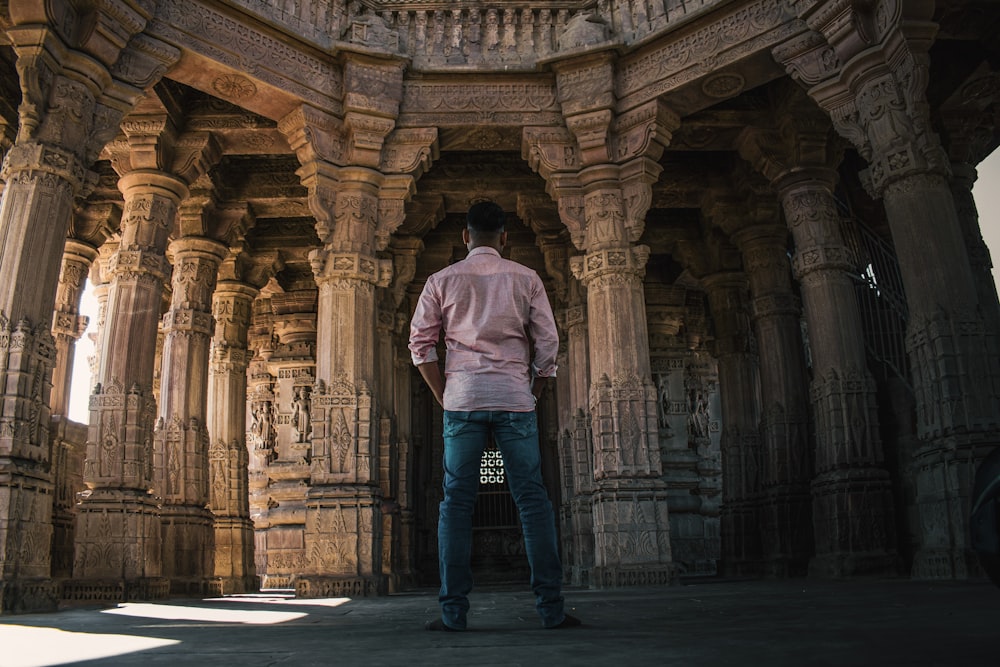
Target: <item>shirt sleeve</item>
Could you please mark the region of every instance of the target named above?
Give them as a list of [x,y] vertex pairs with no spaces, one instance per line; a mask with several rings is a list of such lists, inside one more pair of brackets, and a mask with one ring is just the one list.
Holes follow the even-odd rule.
[[540,278],[536,276],[531,301],[529,319],[530,334],[534,344],[535,352],[535,357],[532,363],[532,370],[537,377],[555,377],[557,369],[556,360],[559,344],[558,332],[554,319],[549,301]]
[[425,284],[420,296],[410,324],[410,331],[409,348],[413,365],[419,365],[431,362],[436,362],[438,358],[436,347],[440,337],[442,321],[441,306],[432,280],[428,280]]

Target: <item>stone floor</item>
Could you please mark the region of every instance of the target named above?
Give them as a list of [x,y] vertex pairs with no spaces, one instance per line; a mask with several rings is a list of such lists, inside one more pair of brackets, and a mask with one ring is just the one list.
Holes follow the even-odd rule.
[[515,666],[637,665],[802,667],[875,665],[971,667],[1000,665],[1000,590],[988,583],[930,583],[905,580],[818,581],[805,579],[776,581],[691,581],[671,587],[603,591],[567,589],[568,608],[585,621],[583,627],[553,631],[541,630],[528,592],[509,588],[478,589],[473,595],[468,633],[425,632],[423,623],[437,614],[435,591],[425,590],[373,599],[296,600],[278,593],[205,600],[176,599],[157,604],[135,603],[103,608],[75,608],[54,613],[0,618],[0,667],[18,667],[67,664],[103,666],[212,665],[265,666],[356,665]]

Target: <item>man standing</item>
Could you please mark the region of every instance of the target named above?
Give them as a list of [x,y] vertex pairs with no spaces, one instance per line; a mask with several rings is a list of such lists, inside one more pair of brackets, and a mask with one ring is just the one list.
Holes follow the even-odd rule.
[[[547,379],[555,375],[558,334],[541,279],[533,270],[499,256],[507,240],[504,211],[494,202],[479,202],[470,208],[462,237],[469,250],[468,257],[428,277],[412,319],[409,346],[414,363],[444,411],[444,498],[440,505],[438,531],[441,617],[426,623],[429,630],[462,631],[467,628],[468,597],[473,585],[471,565],[472,517],[478,489],[481,458],[490,434],[502,455],[508,483],[520,515],[538,613],[545,628],[564,628],[580,625],[580,620],[565,613],[561,587],[562,573],[552,506],[542,481],[538,433],[535,405]],[[447,354],[445,372],[442,376],[435,347],[443,329]],[[532,344],[535,358],[529,359]]]

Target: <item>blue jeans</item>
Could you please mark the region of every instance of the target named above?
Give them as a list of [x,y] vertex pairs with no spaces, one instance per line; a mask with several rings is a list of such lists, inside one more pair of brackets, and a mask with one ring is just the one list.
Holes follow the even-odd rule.
[[474,586],[471,566],[472,520],[480,476],[480,463],[490,433],[502,455],[508,484],[519,513],[531,575],[530,585],[536,597],[536,608],[545,627],[557,625],[565,619],[564,602],[561,593],[562,568],[559,556],[554,514],[542,477],[536,413],[531,412],[483,411],[444,411],[444,498],[440,505],[438,532],[439,560],[441,583],[439,598],[444,624],[456,629],[465,629],[469,604],[468,595]]

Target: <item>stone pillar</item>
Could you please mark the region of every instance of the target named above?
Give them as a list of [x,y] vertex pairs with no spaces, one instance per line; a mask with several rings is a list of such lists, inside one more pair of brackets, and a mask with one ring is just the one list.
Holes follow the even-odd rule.
[[563,502],[568,505],[563,530],[567,533],[564,550],[569,579],[575,585],[588,586],[595,563],[595,552],[592,495],[594,484],[593,454],[589,410],[589,347],[585,290],[577,279],[569,278],[567,288],[567,305],[560,317],[565,336],[565,360],[560,363],[557,378],[558,385],[566,389],[559,394],[561,399],[565,396],[567,417],[560,430],[560,455],[563,459],[563,484],[568,493]]
[[333,218],[338,231],[330,244],[310,254],[319,291],[316,366],[316,385],[312,393],[311,489],[307,503],[306,534],[309,573],[298,580],[297,592],[307,597],[384,593],[387,584],[381,568],[382,539],[378,458],[379,428],[377,406],[371,390],[375,379],[376,304],[375,287],[388,285],[389,268],[374,256],[373,240],[377,217],[378,173],[363,168],[346,168],[341,172]]
[[315,386],[312,392],[311,484],[306,517],[307,571],[297,580],[297,594],[305,597],[383,593],[387,584],[382,565],[382,489],[377,458],[379,443],[386,443],[380,431],[378,397],[389,395],[376,387],[376,288],[390,286],[392,261],[375,257],[378,251],[385,250],[392,234],[404,220],[403,202],[412,194],[414,178],[423,172],[436,150],[437,132],[433,129],[395,129],[403,92],[403,63],[393,52],[376,61],[367,54],[345,52],[343,77],[346,94],[342,121],[305,105],[278,122],[303,167],[298,172],[306,189],[322,246],[309,254],[319,291]]
[[[184,236],[171,242],[169,249],[173,262],[171,307],[163,319],[164,338],[159,413],[153,444],[155,489],[162,500],[160,515],[162,537],[162,575],[170,580],[172,594],[217,594],[218,581],[208,582],[214,575],[214,517],[208,506],[210,485],[219,484],[221,469],[218,465],[209,471],[209,435],[207,427],[207,399],[210,344],[214,330],[212,303],[219,265],[229,251],[221,242],[201,237]],[[209,472],[217,473],[210,483]]]
[[762,537],[767,574],[783,576],[804,574],[813,548],[809,482],[812,475],[812,448],[809,436],[807,382],[800,324],[801,310],[792,288],[787,251],[787,231],[783,227],[765,225],[748,227],[737,236],[736,241],[744,256],[751,291],[753,319],[757,337],[762,394],[762,443],[764,504],[762,517]]
[[68,421],[68,416],[76,342],[87,327],[88,318],[79,314],[80,299],[91,265],[99,252],[90,245],[75,239],[68,239],[66,244],[57,292],[52,331],[55,340],[56,362],[53,374],[50,404],[53,417],[51,429],[51,472],[54,488],[52,555],[52,576],[63,578],[71,575],[74,543],[76,494],[83,490],[82,476],[86,433],[85,427]]
[[248,470],[249,462],[248,444],[246,440],[247,370],[249,361],[248,334],[254,299],[260,290],[239,280],[220,280],[216,287],[213,306],[215,325],[209,373],[207,427],[211,443],[208,450],[209,504],[214,515],[214,576],[221,580],[223,595],[257,590],[258,586],[254,563],[254,532],[250,518]]
[[90,280],[97,305],[97,319],[95,329],[89,336],[94,345],[93,352],[88,361],[90,372],[90,381],[88,388],[92,391],[99,379],[100,353],[102,346],[102,339],[105,329],[108,304],[112,277],[111,272],[112,261],[117,254],[119,246],[119,242],[109,240],[100,247],[98,259],[91,265]]
[[891,483],[880,435],[875,381],[868,369],[862,322],[855,291],[858,268],[843,238],[833,190],[838,174],[826,164],[832,164],[839,155],[829,146],[830,125],[819,109],[798,90],[780,100],[778,132],[747,130],[740,145],[741,154],[767,178],[779,193],[786,221],[794,240],[793,272],[799,283],[808,333],[812,367],[810,392],[815,438],[815,476],[812,481],[813,515],[816,554],[810,564],[810,573],[828,576],[848,576],[867,573],[891,573],[896,565],[895,522]]
[[759,575],[765,571],[761,524],[763,493],[761,437],[759,429],[761,397],[757,347],[750,316],[748,281],[744,273],[733,271],[723,271],[704,276],[701,281],[706,290],[715,331],[715,355],[718,361],[720,398],[723,428],[721,435],[723,497],[720,518],[721,555],[720,572],[726,576]]
[[125,200],[119,249],[110,266],[112,278],[99,359],[98,382],[90,399],[91,413],[84,477],[90,493],[79,506],[72,588],[67,596],[97,595],[103,598],[153,598],[167,596],[170,583],[161,577],[161,529],[158,497],[149,492],[154,486],[153,461],[153,435],[155,408],[152,392],[156,340],[164,286],[170,271],[165,252],[180,202],[187,196],[187,187],[181,179],[162,172],[141,170],[125,174],[118,183]]
[[800,304],[792,288],[791,268],[787,252],[789,231],[780,223],[777,206],[763,200],[753,212],[740,202],[728,203],[722,195],[713,197],[708,213],[730,237],[741,252],[750,288],[753,323],[758,346],[762,404],[761,425],[761,467],[762,501],[760,517],[761,536],[766,574],[776,576],[805,575],[813,549],[810,486],[813,452],[809,429],[808,384],[800,323]]
[[[274,334],[272,306],[266,286],[260,296],[254,301],[247,347],[252,351],[247,376],[246,436],[249,455],[248,489],[250,518],[253,523],[255,548],[254,565],[262,587],[272,587],[265,577],[269,571],[268,546],[268,531],[270,527],[267,465],[276,458],[277,432],[277,413],[274,376],[269,372],[267,363],[276,346],[276,338]],[[288,587],[288,581],[282,583],[282,587]]]
[[[992,299],[982,302],[948,179],[948,158],[933,128],[926,95],[930,47],[938,27],[933,21],[934,3],[902,3],[879,24],[877,45],[867,39],[876,23],[864,7],[852,9],[849,21],[821,6],[802,7],[801,14],[813,31],[776,49],[775,56],[797,78],[810,86],[809,93],[830,116],[838,132],[852,143],[870,165],[862,175],[868,189],[883,201],[899,261],[909,312],[906,341],[914,387],[918,449],[911,454],[921,544],[913,560],[912,575],[918,578],[964,578],[977,565],[968,538],[969,495],[975,468],[1000,441],[1000,350],[994,316],[984,314],[996,306]],[[822,58],[821,53],[837,54],[832,58]]]
[[895,565],[896,540],[892,490],[879,432],[875,382],[868,370],[861,321],[852,274],[854,267],[840,231],[839,220],[829,178],[806,179],[784,185],[781,194],[785,215],[797,244],[792,264],[801,289],[809,337],[813,374],[810,390],[816,442],[815,473],[812,484],[814,533],[816,537],[816,555],[810,565],[810,573],[830,576],[891,573]]
[[592,492],[595,557],[592,585],[607,586],[665,583],[673,577],[666,487],[660,478],[662,474],[657,433],[656,391],[651,379],[643,284],[648,248],[629,244],[624,229],[626,216],[623,197],[615,170],[596,167],[586,173],[584,206],[587,223],[587,254],[572,259],[573,274],[586,286],[591,378],[589,400],[594,469]]
[[586,288],[589,347],[589,407],[593,458],[592,515],[595,550],[592,586],[644,585],[667,582],[673,577],[666,489],[661,474],[655,387],[651,377],[643,286],[648,247],[635,245],[644,231],[645,217],[652,200],[652,187],[663,170],[658,158],[681,121],[657,99],[616,116],[614,112],[614,54],[606,50],[553,62],[566,128],[524,128],[521,154],[545,180],[575,247],[586,254],[571,259],[571,272]]
[[[993,276],[993,263],[990,252],[982,236],[978,211],[973,195],[973,186],[978,177],[976,169],[968,164],[952,162],[951,167],[951,190],[955,201],[958,218],[974,278],[981,315],[988,323],[991,331],[1000,331],[1000,302],[998,298],[996,283]],[[992,368],[990,374],[1000,378],[1000,368]],[[992,359],[995,363],[1000,364],[1000,359]]]
[[52,331],[55,340],[56,362],[53,372],[50,406],[51,414],[66,416],[68,412],[76,343],[84,332],[88,324],[88,318],[79,314],[80,301],[91,265],[98,256],[98,251],[88,244],[74,239],[67,239],[56,295],[56,301]]

